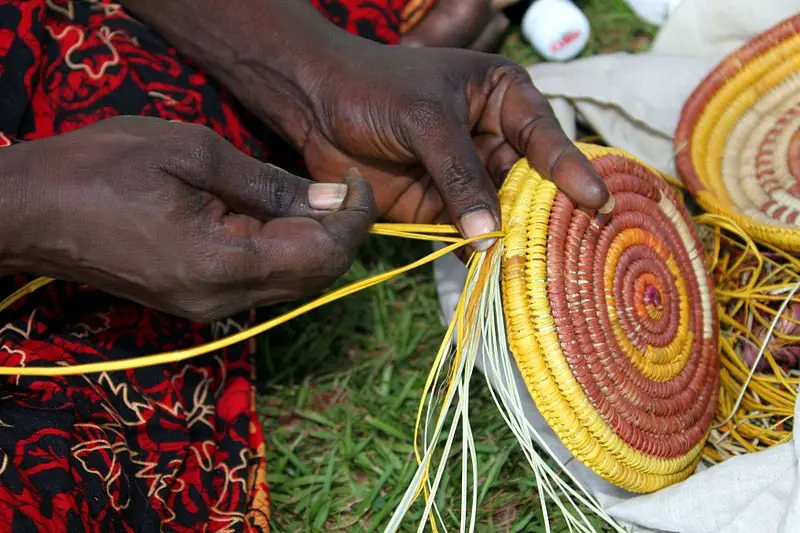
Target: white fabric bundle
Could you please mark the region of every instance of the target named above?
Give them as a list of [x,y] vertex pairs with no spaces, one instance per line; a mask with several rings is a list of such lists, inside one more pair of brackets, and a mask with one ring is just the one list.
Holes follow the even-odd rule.
[[[660,31],[651,52],[636,55],[616,54],[595,57],[564,64],[537,64],[528,69],[538,88],[551,100],[565,130],[574,136],[576,121],[585,121],[611,145],[624,149],[664,172],[674,175],[672,139],[683,103],[706,74],[728,54],[753,37],[800,10],[800,0],[682,0]],[[795,440],[763,452],[735,458],[708,469],[701,469],[686,481],[650,495],[638,496],[628,493],[605,482],[571,457],[537,411],[519,375],[517,381],[529,420],[573,474],[616,519],[632,526],[634,532],[695,533],[800,533],[800,446],[795,432]],[[451,320],[466,278],[466,270],[457,258],[448,256],[436,262],[435,272],[443,318]]]

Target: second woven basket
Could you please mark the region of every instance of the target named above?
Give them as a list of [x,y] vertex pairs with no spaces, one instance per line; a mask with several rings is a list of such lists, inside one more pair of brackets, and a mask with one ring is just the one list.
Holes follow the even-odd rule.
[[608,481],[632,492],[651,492],[689,477],[699,462],[715,410],[719,380],[717,308],[703,262],[702,247],[690,217],[660,174],[621,151],[587,145],[578,145],[602,175],[616,201],[614,212],[604,216],[578,208],[521,160],[509,174],[499,195],[506,232],[502,268],[503,305],[510,348],[537,408],[573,456]]
[[700,83],[684,106],[675,136],[676,166],[691,193],[705,210],[731,218],[753,237],[786,250],[800,252],[800,13],[761,34],[727,57]]

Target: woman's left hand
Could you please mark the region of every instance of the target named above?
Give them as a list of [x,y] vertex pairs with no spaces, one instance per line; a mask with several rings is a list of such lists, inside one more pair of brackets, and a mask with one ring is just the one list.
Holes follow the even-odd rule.
[[591,209],[603,208],[609,200],[608,190],[597,172],[564,134],[547,100],[537,91],[524,68],[499,56],[454,49],[365,46],[348,62],[349,68],[330,69],[317,91],[309,93],[310,111],[299,143],[308,168],[317,181],[335,181],[354,165],[372,185],[381,213],[392,221],[413,222],[453,221],[467,238],[498,229],[499,213],[496,190],[506,172],[522,156],[578,204]]

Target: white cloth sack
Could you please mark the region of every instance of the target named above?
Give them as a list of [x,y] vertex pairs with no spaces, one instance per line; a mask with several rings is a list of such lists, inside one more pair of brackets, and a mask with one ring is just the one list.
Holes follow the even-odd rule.
[[[585,121],[610,144],[628,151],[665,173],[674,174],[672,139],[683,103],[706,74],[723,58],[751,38],[800,10],[800,0],[682,0],[659,33],[651,52],[636,55],[617,54],[595,57],[563,64],[536,64],[528,69],[536,85],[550,100],[565,130],[574,139],[577,121]],[[639,533],[800,533],[800,448],[795,440],[763,452],[735,458],[708,469],[701,468],[688,480],[650,495],[637,496],[615,487],[601,479],[573,458],[542,418],[528,394],[521,377],[517,373],[517,381],[527,417],[561,461],[613,516]],[[447,322],[451,319],[466,279],[466,269],[455,256],[449,255],[434,263],[435,275],[443,317]],[[481,359],[479,355],[477,367],[483,372]]]
[[538,89],[550,98],[565,129],[574,135],[576,120],[584,120],[611,145],[624,149],[664,172],[674,175],[672,139],[683,104],[700,81],[719,61],[753,37],[800,10],[800,0],[682,0],[658,34],[650,52],[636,55],[622,53],[598,56],[568,63],[538,63],[528,69]]

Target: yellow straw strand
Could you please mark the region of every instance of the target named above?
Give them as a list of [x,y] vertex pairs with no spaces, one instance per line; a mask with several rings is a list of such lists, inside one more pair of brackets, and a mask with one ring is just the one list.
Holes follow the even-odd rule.
[[32,293],[42,287],[54,281],[52,278],[46,277],[39,277],[20,288],[0,302],[0,312],[4,311],[16,302],[27,295]]
[[[706,265],[714,280],[720,323],[720,360],[721,364],[719,399],[711,434],[704,452],[704,459],[714,464],[740,454],[756,452],[792,439],[792,423],[795,403],[800,382],[800,370],[780,366],[776,356],[784,346],[798,343],[798,336],[788,334],[776,326],[778,318],[788,324],[792,315],[787,308],[788,302],[800,305],[800,293],[794,293],[800,281],[800,260],[777,246],[750,234],[736,221],[723,215],[703,214],[694,219],[706,236]],[[744,361],[747,350],[756,355],[753,361]]]
[[[462,239],[428,255],[408,265],[347,285],[284,314],[251,328],[205,344],[190,348],[120,360],[53,367],[48,366],[32,367],[0,366],[0,375],[35,376],[62,376],[126,370],[158,365],[175,363],[223,349],[261,334],[299,316],[332,302],[383,282],[429,263],[475,241],[490,238],[502,238],[502,232],[496,232],[468,239]],[[39,278],[21,289],[4,301],[12,302],[50,282],[51,278]]]

